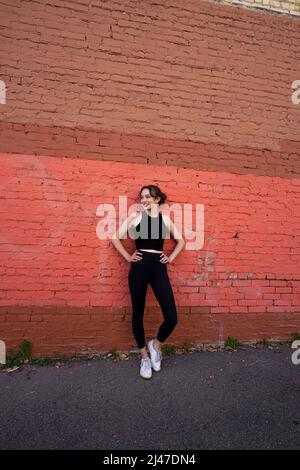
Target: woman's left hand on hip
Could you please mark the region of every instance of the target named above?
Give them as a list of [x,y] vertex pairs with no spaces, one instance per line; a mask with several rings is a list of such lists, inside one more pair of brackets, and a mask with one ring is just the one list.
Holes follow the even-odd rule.
[[168,256],[163,253],[161,253],[160,258],[160,262],[166,264],[164,263],[169,263],[172,261],[170,261]]

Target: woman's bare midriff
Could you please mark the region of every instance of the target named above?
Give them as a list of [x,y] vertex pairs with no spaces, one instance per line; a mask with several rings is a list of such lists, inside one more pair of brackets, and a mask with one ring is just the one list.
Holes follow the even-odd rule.
[[142,249],[137,250],[139,251],[143,251],[157,253],[163,253],[163,251],[152,250]]

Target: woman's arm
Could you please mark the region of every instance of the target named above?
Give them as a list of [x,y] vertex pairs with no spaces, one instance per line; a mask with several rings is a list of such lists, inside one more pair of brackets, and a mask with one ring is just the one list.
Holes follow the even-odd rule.
[[129,262],[131,261],[131,256],[126,250],[123,246],[120,240],[120,238],[124,236],[126,234],[129,227],[131,221],[135,218],[137,214],[133,213],[121,224],[119,228],[113,235],[111,239],[112,243],[121,255]]
[[170,232],[174,239],[178,241],[173,251],[168,257],[170,263],[172,263],[176,257],[183,248],[185,245],[185,241],[182,237],[181,233],[178,230],[173,222],[169,217],[169,216],[164,215],[163,217],[167,220]]

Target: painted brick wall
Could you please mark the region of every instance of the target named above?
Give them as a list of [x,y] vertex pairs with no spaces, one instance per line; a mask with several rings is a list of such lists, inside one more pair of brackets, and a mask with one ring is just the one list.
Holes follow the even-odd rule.
[[[174,264],[168,267],[178,307],[179,323],[169,341],[180,346],[186,340],[219,341],[232,334],[242,340],[277,337],[284,338],[300,328],[299,283],[299,124],[300,106],[292,103],[292,83],[299,78],[300,23],[298,18],[196,0],[183,4],[178,0],[163,2],[90,2],[63,1],[6,3],[0,0],[0,30],[1,78],[6,84],[6,104],[0,106],[1,196],[1,263],[0,336],[12,348],[23,338],[31,338],[35,354],[70,353],[86,347],[127,349],[136,347],[131,330],[131,310],[126,276],[130,267],[108,242],[96,238],[97,205],[104,202],[117,204],[119,195],[135,198],[139,187],[148,182],[158,183],[173,202],[203,203],[205,208],[205,241],[202,250],[181,252]],[[150,290],[145,315],[145,329],[149,337],[155,334],[162,319],[156,300]],[[123,243],[133,250],[133,240]],[[166,246],[167,253],[173,246],[171,239]]]

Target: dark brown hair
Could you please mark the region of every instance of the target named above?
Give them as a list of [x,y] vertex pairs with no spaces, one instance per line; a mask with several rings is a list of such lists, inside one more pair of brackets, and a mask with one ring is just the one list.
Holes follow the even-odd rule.
[[158,205],[160,205],[164,203],[166,198],[167,198],[166,194],[162,192],[158,186],[154,185],[145,185],[140,189],[139,196],[141,196],[142,190],[146,188],[149,189],[150,195],[155,198],[160,197],[160,202],[159,200]]

